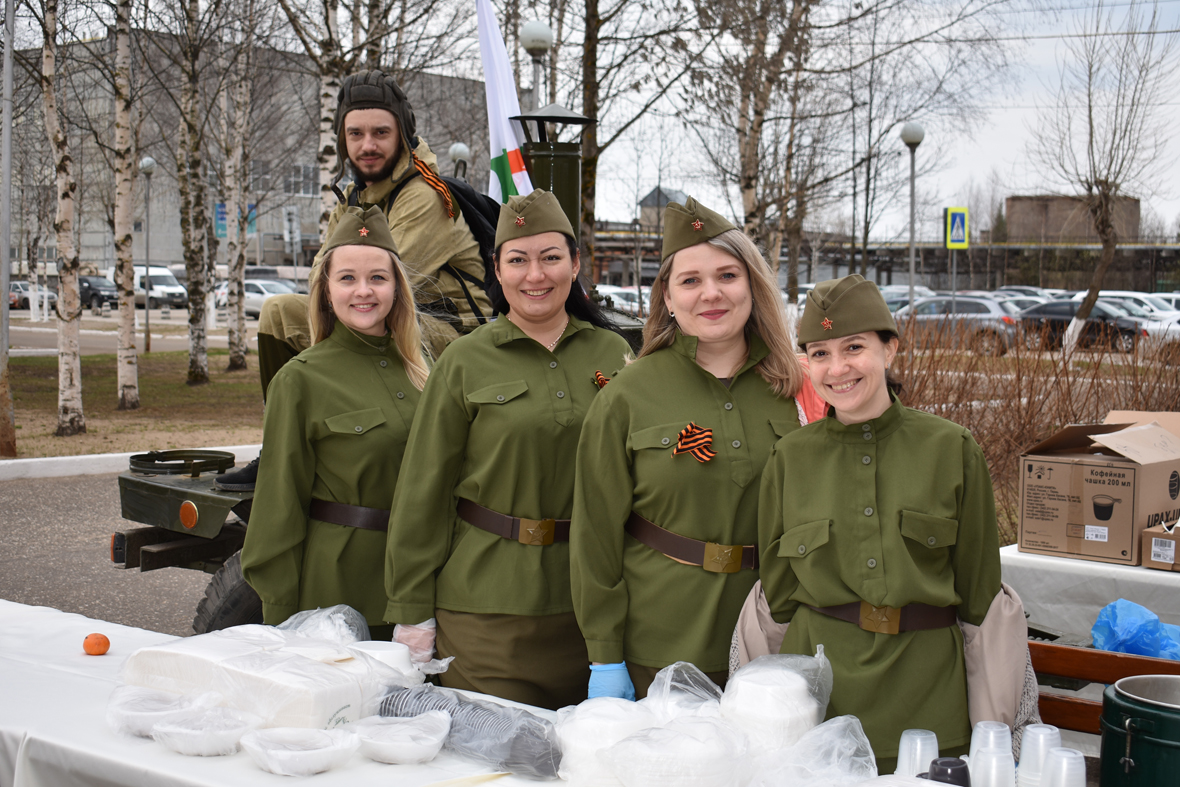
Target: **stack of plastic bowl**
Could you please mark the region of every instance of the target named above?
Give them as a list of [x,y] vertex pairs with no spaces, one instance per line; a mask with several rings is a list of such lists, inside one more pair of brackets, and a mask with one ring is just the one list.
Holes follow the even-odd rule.
[[928,772],[930,763],[939,756],[938,741],[935,733],[929,730],[912,729],[903,731],[899,745],[896,775],[913,776]]
[[1021,746],[1021,756],[1018,772],[1018,787],[1041,787],[1045,761],[1050,750],[1061,746],[1061,736],[1057,727],[1043,724],[1035,724],[1025,726]]
[[1046,757],[1041,776],[1041,787],[1086,787],[1086,772],[1085,759],[1080,751],[1061,747],[1050,749]]
[[974,775],[974,763],[977,752],[983,748],[1012,749],[1012,737],[1010,728],[1004,723],[996,721],[980,721],[974,727],[970,744],[968,760]]

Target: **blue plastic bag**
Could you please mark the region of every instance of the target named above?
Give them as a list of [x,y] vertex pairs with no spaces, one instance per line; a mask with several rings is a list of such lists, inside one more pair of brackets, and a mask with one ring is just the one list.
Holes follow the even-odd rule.
[[1120,598],[1101,610],[1091,631],[1094,647],[1102,650],[1176,660],[1180,660],[1180,626],[1162,623],[1156,614],[1136,603]]

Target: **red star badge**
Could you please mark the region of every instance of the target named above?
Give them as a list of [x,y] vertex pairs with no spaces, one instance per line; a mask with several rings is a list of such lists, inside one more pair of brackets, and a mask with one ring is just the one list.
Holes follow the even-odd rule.
[[703,229],[704,225],[701,220],[698,219],[693,221],[691,226],[693,227],[694,231],[700,231]]
[[821,325],[824,330],[831,330],[833,325],[832,321],[826,317],[822,320]]
[[369,228],[363,227],[359,230],[359,235],[362,237],[367,237],[367,236],[370,232]]
[[516,226],[521,227],[525,226],[526,222],[523,216],[518,216],[515,221]]

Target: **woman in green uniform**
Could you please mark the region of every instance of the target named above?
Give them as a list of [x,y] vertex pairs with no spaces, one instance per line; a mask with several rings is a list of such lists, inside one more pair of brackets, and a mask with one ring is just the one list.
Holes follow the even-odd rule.
[[605,321],[578,282],[580,263],[571,225],[553,194],[538,190],[527,196],[512,197],[501,210],[497,231],[496,273],[500,286],[492,301],[501,317],[452,342],[433,368],[407,448],[405,469],[394,500],[386,567],[387,621],[399,624],[394,636],[422,657],[434,649],[436,617],[438,656],[456,658],[440,679],[444,686],[473,690],[542,707],[557,708],[586,699],[587,649],[573,615],[569,576],[569,519],[572,509],[576,447],[585,412],[600,390],[596,381],[621,367],[629,346]]
[[764,475],[759,511],[763,585],[773,618],[790,623],[780,652],[812,655],[821,643],[833,667],[835,679],[827,716],[858,715],[873,746],[880,772],[893,772],[901,732],[909,727],[933,730],[946,754],[964,750],[970,740],[963,639],[955,618],[980,625],[1000,587],[1000,561],[992,485],[982,451],[966,429],[933,415],[904,407],[890,391],[886,372],[898,348],[897,327],[876,286],[857,275],[818,284],[808,297],[798,339],[806,351],[812,383],[831,408],[827,418],[789,436],[776,445]]
[[652,309],[639,358],[611,380],[588,413],[579,448],[572,537],[572,568],[575,609],[594,663],[589,695],[596,696],[642,697],[659,669],[681,659],[695,664],[721,685],[726,679],[730,639],[743,601],[758,577],[757,520],[758,483],[772,444],[801,425],[794,399],[804,376],[789,338],[780,295],[773,273],[752,242],[729,221],[692,199],[666,207],[662,263],[652,290]]
[[384,624],[381,588],[389,502],[399,479],[403,452],[427,373],[412,293],[381,209],[349,208],[325,243],[325,255],[311,272],[309,301],[313,345],[282,368],[271,382],[262,431],[269,462],[262,464],[241,560],[244,577],[262,599],[264,622],[276,625],[301,610],[347,603],[365,616],[374,638],[389,639],[393,630]]

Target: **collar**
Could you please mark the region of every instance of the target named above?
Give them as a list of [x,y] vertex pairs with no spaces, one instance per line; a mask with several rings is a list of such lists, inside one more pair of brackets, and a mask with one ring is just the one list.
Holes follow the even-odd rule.
[[822,420],[829,436],[842,442],[860,444],[866,443],[865,434],[871,434],[876,441],[891,434],[901,426],[907,409],[890,390],[891,405],[880,417],[861,423],[845,425],[836,420],[834,409],[829,407],[829,415]]
[[338,320],[336,325],[326,341],[331,342],[342,348],[361,355],[379,356],[389,354],[391,350],[396,353],[396,344],[392,342],[390,333],[380,337],[359,335]]
[[[497,347],[516,340],[525,339],[537,343],[521,329],[509,320],[506,315],[501,315],[489,323],[486,330],[490,333],[493,344]],[[562,345],[562,340],[580,330],[596,330],[595,326],[570,315],[568,323],[553,351]]]
[[[769,354],[769,348],[756,332],[750,331],[747,337],[749,347],[748,358],[735,374],[730,378],[733,382],[744,373],[752,368]],[[670,349],[688,358],[696,364],[696,354],[698,346],[698,337],[684,334],[677,329],[676,337]]]

